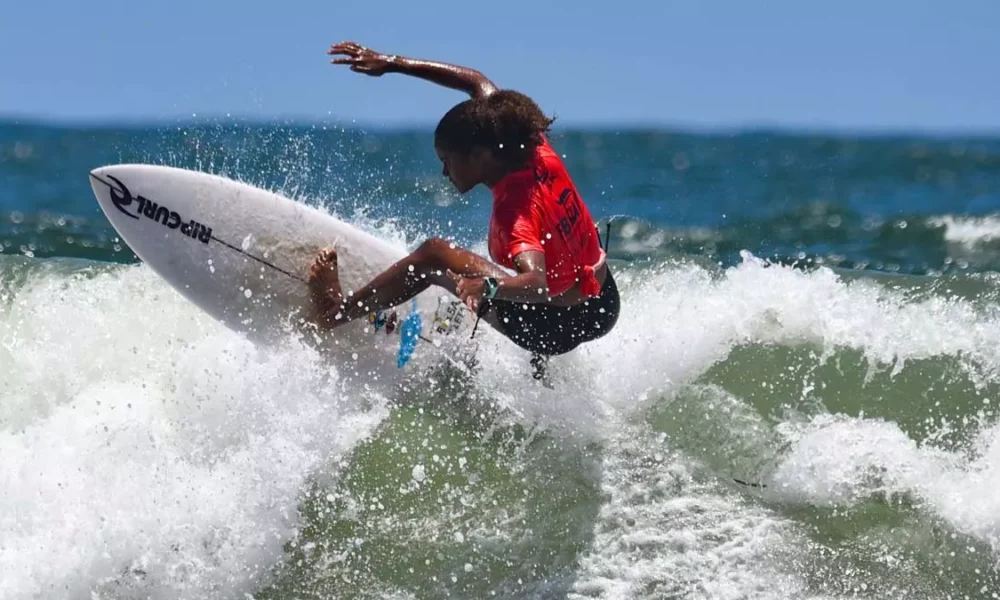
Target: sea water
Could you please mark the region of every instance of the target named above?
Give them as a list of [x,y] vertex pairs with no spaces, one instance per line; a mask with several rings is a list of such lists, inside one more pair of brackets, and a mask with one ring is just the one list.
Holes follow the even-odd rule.
[[445,364],[386,393],[345,374],[294,335],[274,347],[257,347],[199,312],[136,259],[103,217],[89,187],[87,171],[104,163],[149,162],[209,171],[279,191],[411,248],[432,234],[483,252],[491,199],[482,188],[460,198],[441,176],[429,131],[367,131],[334,125],[226,123],[83,127],[5,122],[0,134],[0,598],[143,598],[991,598],[1000,595],[1000,310],[1000,139],[772,132],[689,133],[661,130],[556,130],[551,137],[603,232],[611,221],[610,256],[622,294],[622,315],[613,333],[551,362],[553,389],[535,383],[525,352],[488,334],[471,373]]

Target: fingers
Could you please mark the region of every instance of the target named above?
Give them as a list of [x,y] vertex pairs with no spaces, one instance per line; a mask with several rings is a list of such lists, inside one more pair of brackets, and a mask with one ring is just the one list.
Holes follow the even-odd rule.
[[381,55],[359,44],[352,42],[344,42],[333,45],[327,52],[328,55],[345,55],[347,58],[338,58],[331,60],[331,63],[337,65],[349,65],[352,71],[372,75],[380,75],[381,73],[376,67]]
[[[332,46],[327,52],[328,55],[333,55],[340,54],[348,56],[352,59],[356,60],[360,60],[365,57],[377,54],[365,47],[353,42],[343,42]],[[350,62],[335,62],[335,64],[350,64]],[[348,59],[339,59],[342,60],[350,60]]]
[[343,59],[334,59],[330,61],[332,64],[339,65],[350,65],[350,70],[359,73],[370,73],[372,68],[364,64],[362,58],[345,58]]
[[326,52],[329,54],[346,54],[355,55],[360,53],[366,49],[359,44],[351,41],[345,41],[332,45],[331,48]]
[[362,72],[368,69],[363,63],[361,58],[345,58],[341,59],[334,59],[330,61],[332,64],[339,65],[350,65],[351,70],[358,72]]
[[456,283],[456,293],[458,297],[469,309],[474,311],[471,305],[478,300],[475,297],[469,294],[466,288],[466,278],[465,278],[449,269],[446,272],[447,276]]

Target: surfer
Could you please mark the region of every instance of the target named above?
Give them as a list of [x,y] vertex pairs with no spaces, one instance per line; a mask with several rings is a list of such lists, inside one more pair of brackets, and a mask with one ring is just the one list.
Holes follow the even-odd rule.
[[472,311],[518,345],[535,355],[535,361],[568,352],[581,344],[602,337],[612,330],[619,316],[619,294],[593,219],[558,155],[553,150],[546,136],[552,123],[533,100],[519,92],[498,88],[479,71],[454,65],[379,53],[351,41],[331,46],[332,64],[348,65],[352,71],[378,77],[387,73],[402,73],[465,92],[471,97],[453,107],[440,119],[434,134],[435,151],[443,164],[443,174],[462,195],[483,183],[493,192],[493,208],[489,224],[488,249],[493,262],[442,238],[430,238],[359,290],[342,294],[335,249],[322,249],[311,268],[309,283],[319,325],[328,328],[401,304],[434,284],[453,292]]

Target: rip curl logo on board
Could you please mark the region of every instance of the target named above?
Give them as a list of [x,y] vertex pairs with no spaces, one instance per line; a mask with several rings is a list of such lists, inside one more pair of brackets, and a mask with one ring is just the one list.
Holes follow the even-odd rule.
[[192,219],[184,220],[180,214],[166,206],[150,200],[140,195],[134,196],[121,180],[111,175],[106,175],[115,185],[108,185],[112,202],[118,211],[133,219],[146,218],[170,229],[179,230],[184,235],[208,245],[212,237],[212,228],[204,225]]

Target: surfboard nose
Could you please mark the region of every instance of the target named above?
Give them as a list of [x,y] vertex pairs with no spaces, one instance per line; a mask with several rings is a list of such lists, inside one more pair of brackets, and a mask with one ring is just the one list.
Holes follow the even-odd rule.
[[114,178],[109,176],[114,170],[114,165],[107,165],[92,169],[89,173],[89,182],[98,202],[102,208],[106,209],[114,202],[111,194]]
[[[107,192],[109,188],[113,186],[117,175],[119,179],[123,170],[121,165],[104,165],[90,170],[89,175],[89,182],[96,192],[102,191]],[[98,200],[102,194],[98,192]]]
[[[107,170],[107,166],[103,166],[90,170],[89,175],[89,181],[96,194],[101,189],[106,190],[109,181],[106,176]],[[100,194],[98,194],[98,198],[100,199]]]

